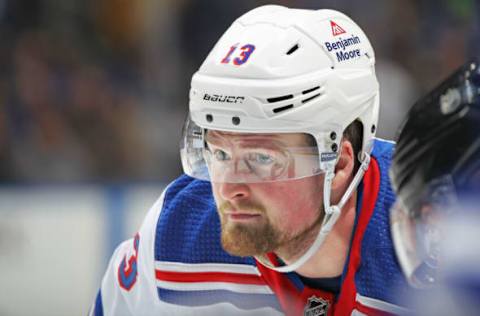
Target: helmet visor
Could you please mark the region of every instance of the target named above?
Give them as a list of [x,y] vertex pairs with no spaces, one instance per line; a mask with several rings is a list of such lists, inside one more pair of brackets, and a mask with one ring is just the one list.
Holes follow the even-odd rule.
[[251,183],[281,181],[297,179],[321,174],[319,154],[318,148],[312,136],[304,133],[281,133],[277,134],[257,133],[247,133],[227,132],[203,129],[188,119],[184,129],[184,134],[181,146],[182,165],[185,173],[193,177],[203,180],[220,183]]
[[392,209],[390,218],[392,235],[393,240],[398,259],[404,273],[411,284],[412,285],[419,288],[427,288],[432,286],[437,280],[439,264],[444,264],[444,249],[447,227],[445,226],[450,220],[455,205],[457,205],[457,196],[452,181],[448,176],[431,182],[419,204],[414,207],[409,209],[403,204],[399,198]]
[[[436,226],[434,217],[430,215],[430,219],[426,216],[419,220],[408,215],[408,212],[398,200],[391,211],[391,226],[392,236],[398,260],[407,279],[412,286],[419,288],[427,288],[433,285],[436,280],[439,247],[440,229]],[[424,214],[431,214],[431,209],[425,205]]]

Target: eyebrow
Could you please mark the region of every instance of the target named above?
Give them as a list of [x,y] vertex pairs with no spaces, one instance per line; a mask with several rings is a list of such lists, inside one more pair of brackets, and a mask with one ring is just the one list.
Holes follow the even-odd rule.
[[[255,149],[278,150],[282,150],[282,148],[286,146],[285,145],[275,141],[271,141],[249,140],[239,140],[237,143],[238,148],[245,149]],[[222,147],[226,143],[221,140],[213,142],[207,142],[208,147],[209,146],[218,147]]]
[[208,129],[205,133],[205,140],[208,141],[216,139],[224,139],[228,137],[228,136],[232,136],[237,139],[245,139],[251,141],[252,139],[254,140],[258,139],[258,141],[275,141],[284,145],[287,145],[280,139],[281,135],[282,134],[252,134],[244,133],[240,134],[236,133],[221,132],[215,131],[208,131]]

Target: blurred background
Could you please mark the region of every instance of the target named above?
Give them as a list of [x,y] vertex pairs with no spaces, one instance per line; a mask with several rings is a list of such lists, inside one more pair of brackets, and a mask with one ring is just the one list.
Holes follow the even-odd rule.
[[181,173],[178,144],[188,105],[189,80],[216,41],[236,17],[257,6],[269,3],[309,9],[330,8],[342,11],[353,18],[369,37],[375,50],[382,105],[378,136],[393,139],[403,116],[414,101],[460,65],[479,51],[480,36],[477,0],[438,0],[298,1],[150,0],[137,1],[125,0],[0,0],[0,268],[3,283],[0,289],[0,315],[85,315],[94,297],[113,249],[122,240],[134,235],[144,215],[167,184]]

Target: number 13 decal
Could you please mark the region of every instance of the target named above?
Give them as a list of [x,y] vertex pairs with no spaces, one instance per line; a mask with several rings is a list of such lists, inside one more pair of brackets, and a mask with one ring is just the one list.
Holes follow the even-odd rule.
[[[245,44],[247,45],[243,45],[240,49],[241,51],[239,56],[233,59],[233,64],[239,66],[247,62],[250,56],[253,52],[255,50],[255,46],[251,44]],[[227,64],[230,63],[231,58],[233,53],[236,51],[239,44],[234,44],[236,45],[231,46],[226,56],[222,59],[221,63]]]

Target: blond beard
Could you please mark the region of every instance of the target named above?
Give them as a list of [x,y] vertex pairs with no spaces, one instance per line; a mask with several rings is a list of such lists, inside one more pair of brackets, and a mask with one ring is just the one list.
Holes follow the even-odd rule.
[[219,207],[221,226],[221,240],[224,250],[233,255],[238,256],[262,256],[270,252],[279,251],[278,255],[284,259],[288,260],[302,254],[311,244],[315,239],[317,233],[323,218],[323,212],[321,211],[315,222],[299,233],[294,236],[289,236],[283,233],[274,227],[266,216],[265,208],[254,205],[244,205],[240,208],[254,210],[262,215],[263,222],[255,225],[242,224],[238,223],[228,223],[223,215],[223,211],[231,207],[230,203],[226,202]]

